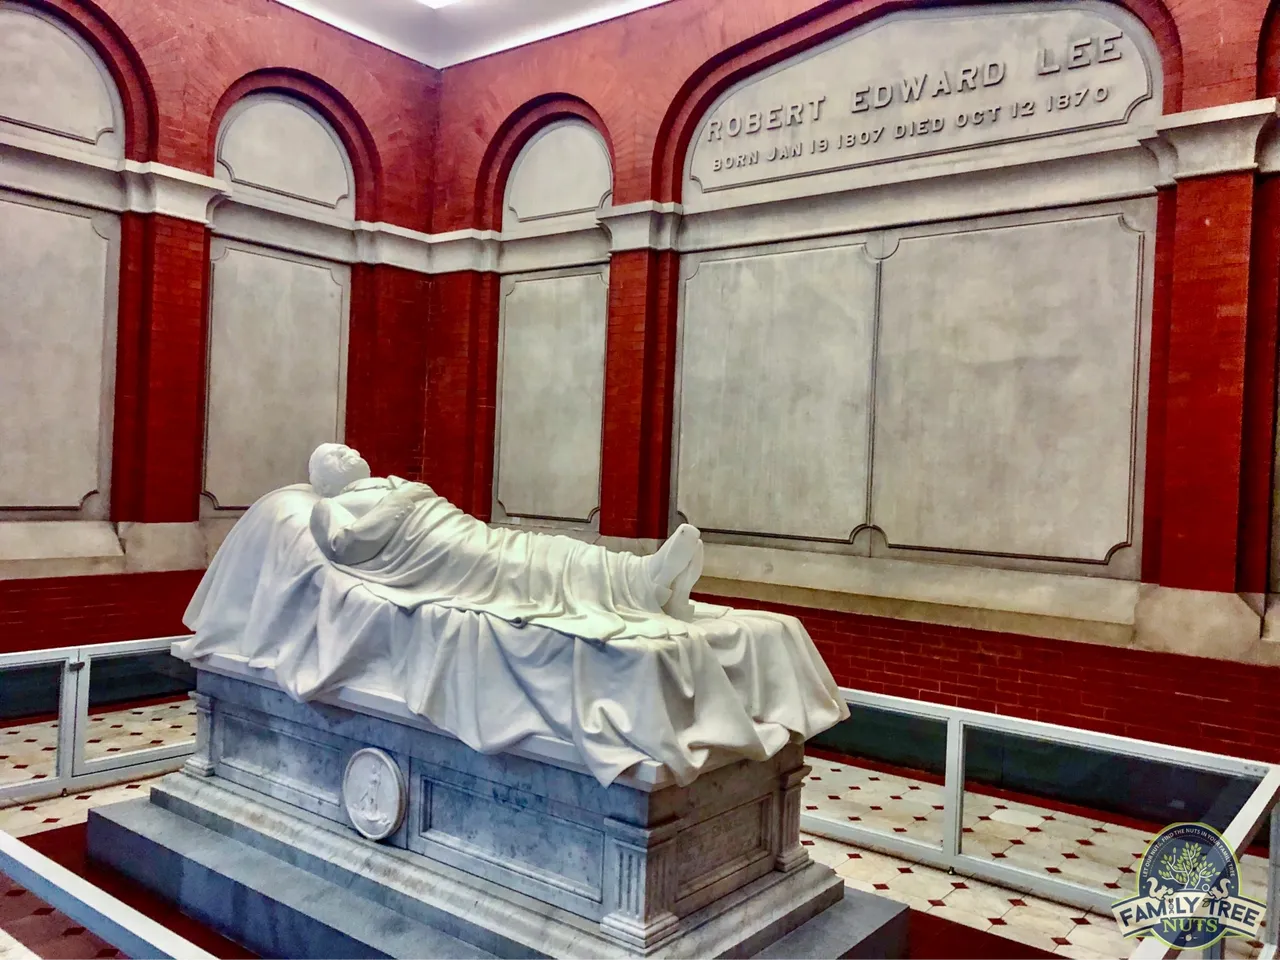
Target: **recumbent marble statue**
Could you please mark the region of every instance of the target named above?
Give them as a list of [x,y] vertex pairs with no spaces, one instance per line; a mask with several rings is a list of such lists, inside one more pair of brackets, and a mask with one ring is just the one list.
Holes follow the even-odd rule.
[[586,639],[605,640],[626,630],[617,620],[633,623],[666,615],[686,621],[694,619],[689,594],[701,571],[702,546],[698,530],[685,523],[653,556],[643,558],[558,536],[491,527],[461,511],[423,484],[395,478],[371,478],[369,466],[354,449],[340,444],[325,444],[316,449],[310,461],[310,484],[323,497],[312,509],[310,527],[321,550],[333,563],[356,570],[361,578],[403,591],[397,601],[401,606],[445,602],[486,610],[514,623],[538,622]]
[[645,758],[665,764],[679,783],[689,783],[719,754],[766,760],[795,739],[811,736],[848,716],[844,700],[802,625],[793,617],[694,604],[689,595],[703,568],[703,546],[698,530],[683,524],[651,557],[619,552],[561,535],[490,526],[460,510],[425,485],[394,477],[376,478],[355,449],[324,443],[310,458],[310,483],[284,487],[261,498],[235,526],[211,564],[185,615],[196,636],[175,646],[175,654],[195,662],[214,653],[240,656],[302,702],[350,685],[403,699],[408,708],[482,753],[500,752],[535,734],[570,741],[602,785]]

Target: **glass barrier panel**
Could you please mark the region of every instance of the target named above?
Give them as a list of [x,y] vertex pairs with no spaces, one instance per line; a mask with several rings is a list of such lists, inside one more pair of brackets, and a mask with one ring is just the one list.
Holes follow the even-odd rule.
[[811,816],[849,824],[941,849],[943,824],[943,784],[945,769],[947,725],[944,720],[919,717],[878,708],[850,705],[851,717],[807,742],[806,761],[812,769],[803,789],[802,811]]
[[197,711],[187,695],[195,686],[195,672],[189,665],[164,651],[118,656],[93,657],[88,668],[89,679],[88,712],[83,756],[86,762],[117,757],[152,748],[194,743]]
[[[1139,865],[1148,844],[1164,827],[1177,822],[1200,822],[1223,831],[1261,781],[1207,772],[1171,763],[1117,754],[1104,749],[1064,744],[1005,732],[965,728],[961,853],[1092,889],[1118,899],[1136,894]],[[1241,864],[1245,895],[1265,900],[1268,825],[1264,825]]]
[[0,789],[30,782],[55,778],[59,732],[59,713],[64,660],[54,663],[0,668]]

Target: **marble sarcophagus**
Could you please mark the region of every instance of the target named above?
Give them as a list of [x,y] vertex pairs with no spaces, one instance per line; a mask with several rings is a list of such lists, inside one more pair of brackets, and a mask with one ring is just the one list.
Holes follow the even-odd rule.
[[[793,743],[765,762],[718,757],[693,783],[681,787],[657,762],[642,763],[605,788],[583,767],[572,744],[543,737],[499,756],[479,754],[388,698],[349,688],[318,702],[298,703],[277,688],[269,674],[233,657],[215,656],[200,666],[198,686],[199,748],[184,770],[165,779],[147,797],[91,812],[90,854],[179,903],[182,908],[264,956],[431,956],[680,957],[765,955],[791,935],[810,948],[794,946],[777,956],[846,955],[858,943],[875,946],[870,955],[893,956],[905,933],[905,911],[898,905],[849,891],[829,867],[812,862],[799,842],[800,791],[805,773],[801,744]],[[391,761],[371,795],[368,775],[352,777],[353,757],[363,753]],[[380,842],[361,834],[383,832]]]

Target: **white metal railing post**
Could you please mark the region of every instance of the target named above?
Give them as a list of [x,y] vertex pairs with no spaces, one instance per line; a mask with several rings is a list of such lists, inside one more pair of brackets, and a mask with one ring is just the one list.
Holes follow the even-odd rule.
[[69,666],[75,679],[74,694],[62,723],[75,731],[67,755],[68,765],[67,770],[68,778],[74,777],[82,761],[88,736],[87,709],[91,671],[90,655],[84,648],[77,650]]
[[944,858],[955,858],[961,851],[964,785],[965,724],[957,716],[947,719],[945,774],[943,792],[943,819],[942,852]]
[[1280,941],[1280,920],[1277,915],[1277,910],[1280,906],[1280,803],[1271,807],[1269,836],[1266,893],[1267,915],[1264,920],[1263,948],[1259,955],[1259,960],[1273,960],[1277,953],[1277,946]]
[[58,734],[56,738],[55,769],[55,781],[64,782],[72,775],[74,750],[77,736],[77,726],[75,722],[75,706],[78,701],[83,664],[77,651],[72,651],[62,663],[62,674],[60,680],[58,711]]

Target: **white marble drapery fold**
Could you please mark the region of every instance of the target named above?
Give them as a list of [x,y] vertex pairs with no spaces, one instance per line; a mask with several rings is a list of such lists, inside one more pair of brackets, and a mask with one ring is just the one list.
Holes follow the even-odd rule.
[[[367,580],[364,567],[338,567],[324,555],[311,531],[311,513],[319,498],[306,484],[278,490],[257,502],[229,534],[191,602],[184,620],[196,636],[175,646],[176,654],[192,661],[216,652],[247,657],[251,667],[270,669],[289,695],[305,701],[347,686],[403,698],[408,708],[482,753],[503,751],[536,734],[574,742],[592,773],[604,785],[644,758],[665,764],[679,783],[688,783],[723,752],[759,761],[772,756],[794,736],[808,738],[849,716],[835,683],[799,620],[783,615],[699,606],[693,623],[651,616],[643,623],[618,616],[622,628],[607,639],[585,639],[540,623],[512,624],[514,596],[535,596],[549,585],[536,579],[561,568],[553,562],[511,595],[490,598],[500,611],[485,611],[475,580],[467,601],[395,603],[397,586]],[[576,629],[584,625],[569,602],[558,614]],[[570,549],[562,544],[522,544],[518,549]],[[384,572],[405,567],[385,557]]]
[[467,514],[423,485],[392,477],[355,481],[339,497],[321,499],[312,507],[310,527],[322,550],[338,566],[366,583],[371,592],[407,611],[429,603],[488,613],[510,622],[536,624],[581,638],[604,640],[637,636],[660,637],[684,635],[688,624],[664,614],[660,602],[671,593],[653,582],[644,559],[566,537],[492,526]]

